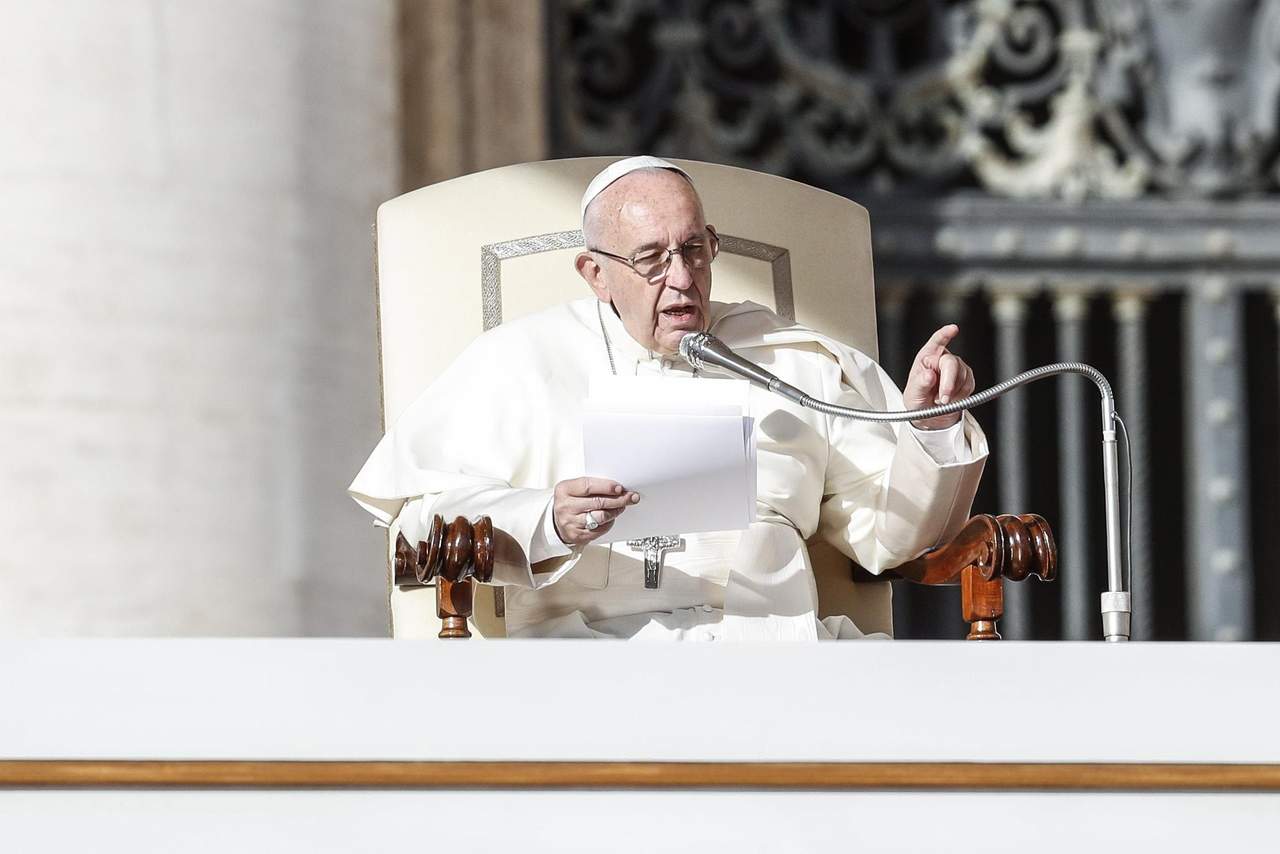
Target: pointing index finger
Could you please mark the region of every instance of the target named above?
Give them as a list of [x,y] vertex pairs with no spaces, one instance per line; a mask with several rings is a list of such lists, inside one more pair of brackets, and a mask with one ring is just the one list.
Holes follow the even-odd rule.
[[954,324],[948,324],[935,331],[926,344],[924,350],[930,354],[940,354],[959,333],[958,325]]
[[959,331],[957,324],[948,324],[935,331],[918,353],[916,357],[917,362],[931,370],[937,369],[940,356],[946,352],[947,345],[955,338]]

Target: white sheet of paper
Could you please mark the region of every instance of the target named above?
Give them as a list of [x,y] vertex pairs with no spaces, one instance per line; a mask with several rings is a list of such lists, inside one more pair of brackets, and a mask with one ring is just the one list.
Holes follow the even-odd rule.
[[590,380],[587,408],[606,411],[658,413],[662,412],[694,414],[748,414],[750,386],[746,380],[675,378],[676,377],[594,375]]
[[582,419],[586,474],[612,479],[641,494],[641,503],[627,508],[600,542],[606,543],[659,534],[681,534],[746,528],[755,518],[756,459],[752,419],[745,415],[748,387],[744,381],[660,378],[611,378],[594,385]]

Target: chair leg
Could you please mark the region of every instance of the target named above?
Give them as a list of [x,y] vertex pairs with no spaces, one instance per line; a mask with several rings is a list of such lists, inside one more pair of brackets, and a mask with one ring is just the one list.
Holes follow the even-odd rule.
[[999,577],[989,580],[983,578],[981,569],[969,565],[961,573],[962,609],[964,619],[971,624],[966,640],[997,640],[1001,638],[996,626],[998,620],[1003,614],[1003,596],[1002,581]]
[[442,619],[442,627],[439,634],[440,639],[466,639],[471,637],[467,622],[473,611],[474,582],[470,577],[454,582],[440,576],[436,583],[438,616]]

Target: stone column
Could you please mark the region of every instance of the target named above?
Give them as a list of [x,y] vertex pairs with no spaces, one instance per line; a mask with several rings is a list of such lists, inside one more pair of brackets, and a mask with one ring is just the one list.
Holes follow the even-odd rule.
[[0,94],[7,130],[0,138],[0,232],[0,517],[5,519],[0,571],[0,635],[202,635],[379,634],[385,631],[383,547],[344,489],[380,434],[370,229],[375,206],[398,190],[395,7],[391,2],[166,3],[114,0],[71,4],[6,4],[0,35]]
[[545,159],[548,153],[544,3],[503,0],[400,0],[401,98],[403,113],[404,189],[411,189],[457,176],[502,165]]
[[1244,355],[1241,351],[1244,303],[1243,294],[1222,276],[1204,275],[1192,282],[1186,298],[1184,314],[1184,372],[1191,385],[1186,400],[1187,447],[1188,591],[1189,631],[1192,640],[1249,640],[1253,634],[1253,595],[1247,465],[1247,421]]
[[[1026,390],[1017,390],[1003,396],[997,403],[999,492],[1000,512],[1018,514],[1029,512],[1028,463],[1026,449],[1027,417]],[[1005,380],[1026,369],[1025,340],[1026,294],[1018,291],[1005,291],[992,294],[991,309],[996,328],[996,382]],[[1000,624],[1001,635],[1011,640],[1027,640],[1032,636],[1030,583],[1026,581],[1017,583],[1007,582],[1003,585],[1005,615]]]
[[[1150,432],[1146,395],[1148,376],[1146,339],[1147,294],[1120,291],[1113,299],[1113,314],[1118,325],[1119,397],[1116,409],[1126,425],[1130,441],[1130,480],[1132,487],[1128,502],[1129,568],[1133,613],[1131,635],[1133,640],[1154,640],[1154,579],[1152,569],[1149,454],[1148,445]],[[1121,481],[1122,497],[1125,484]]]
[[[1058,542],[1060,552],[1059,577],[1063,598],[1063,636],[1069,640],[1093,639],[1094,634],[1091,630],[1093,615],[1097,613],[1100,588],[1093,582],[1098,573],[1091,563],[1089,504],[1087,466],[1098,464],[1085,445],[1085,424],[1096,408],[1087,396],[1092,388],[1087,379],[1077,376],[1066,376],[1058,379],[1061,524]],[[1053,307],[1057,326],[1057,358],[1064,362],[1084,362],[1085,358],[1088,302],[1084,294],[1070,291],[1063,291],[1054,295]]]

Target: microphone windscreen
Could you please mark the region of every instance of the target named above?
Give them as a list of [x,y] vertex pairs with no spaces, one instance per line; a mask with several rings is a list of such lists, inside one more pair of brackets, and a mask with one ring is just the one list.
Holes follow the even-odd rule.
[[685,335],[681,340],[678,349],[682,358],[694,368],[704,368],[700,358],[701,352],[706,343],[712,336],[706,332],[693,332]]

